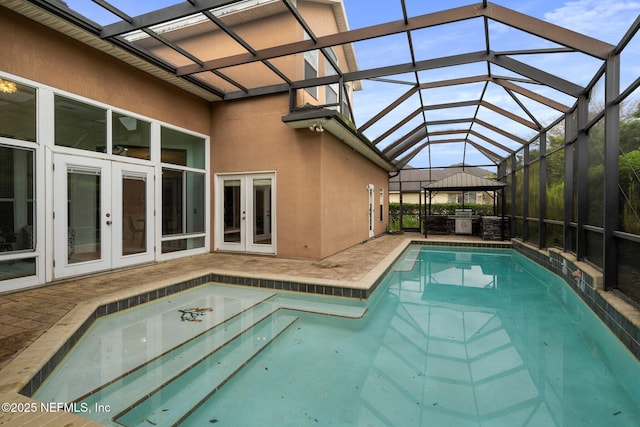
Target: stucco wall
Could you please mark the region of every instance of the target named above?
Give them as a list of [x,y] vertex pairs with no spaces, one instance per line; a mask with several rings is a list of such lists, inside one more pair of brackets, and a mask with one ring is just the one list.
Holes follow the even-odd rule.
[[[327,132],[322,132],[322,137],[322,189],[321,193],[322,203],[322,256],[325,257],[352,245],[365,240],[369,239],[369,200],[368,185],[373,183],[374,189],[373,199],[374,213],[374,235],[382,234],[387,230],[388,218],[388,173],[381,169]],[[383,221],[379,221],[380,188],[384,191]]]
[[212,145],[212,169],[214,173],[255,172],[276,171],[277,229],[277,250],[279,256],[298,258],[319,258],[321,253],[319,212],[320,206],[319,190],[320,186],[320,145],[311,140],[312,132],[298,132],[288,127],[281,121],[281,117],[288,113],[288,94],[254,98],[249,100],[235,101],[215,105],[212,114],[212,133],[215,137],[215,141]]
[[4,8],[0,8],[0,26],[2,33],[2,47],[0,51],[0,70],[51,86],[68,92],[205,134],[209,134],[209,102],[201,99],[122,62],[111,56],[96,50],[40,24]]
[[338,140],[327,132],[319,133],[304,129],[292,130],[281,121],[281,116],[288,114],[288,95],[262,97],[216,105],[212,113],[212,133],[215,137],[215,142],[212,146],[212,168],[215,173],[226,173],[276,171],[277,226],[277,254],[282,257],[319,259],[358,243],[368,238],[368,194],[366,188],[367,184],[374,184],[375,235],[386,231],[387,204],[385,195],[384,222],[379,222],[379,189],[383,188],[387,195],[387,173]]

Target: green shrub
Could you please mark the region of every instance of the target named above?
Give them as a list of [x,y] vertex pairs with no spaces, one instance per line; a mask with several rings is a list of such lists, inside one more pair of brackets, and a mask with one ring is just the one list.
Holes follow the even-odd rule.
[[[447,203],[443,204],[431,204],[431,215],[455,215],[455,210],[463,207],[461,203]],[[493,205],[469,203],[465,203],[463,208],[471,209],[473,215],[484,216],[489,216],[494,215]],[[414,216],[419,217],[420,213],[420,204],[411,204],[403,203],[403,217]],[[389,222],[399,222],[399,203],[389,203]],[[423,210],[428,212],[428,206],[422,206]]]

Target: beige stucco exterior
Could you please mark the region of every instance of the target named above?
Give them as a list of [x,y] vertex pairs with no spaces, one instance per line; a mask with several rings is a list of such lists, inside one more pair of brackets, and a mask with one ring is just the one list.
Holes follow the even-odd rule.
[[387,193],[387,172],[376,166],[327,132],[318,133],[303,129],[291,129],[281,121],[281,117],[288,113],[288,95],[279,95],[225,103],[217,103],[212,110],[212,132],[215,140],[212,144],[212,169],[214,174],[275,171],[277,186],[276,192],[277,204],[278,255],[285,257],[318,259],[329,255],[368,238],[368,200],[367,185],[373,184],[376,190],[374,200],[376,216],[374,233],[380,234],[386,231],[387,223],[386,213],[379,222],[379,192],[381,188]]

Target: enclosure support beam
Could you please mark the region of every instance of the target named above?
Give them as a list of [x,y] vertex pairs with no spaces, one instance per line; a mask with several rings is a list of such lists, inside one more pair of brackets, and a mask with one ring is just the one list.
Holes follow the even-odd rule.
[[588,101],[587,97],[583,95],[578,100],[577,113],[578,121],[577,157],[576,162],[577,168],[574,172],[576,177],[576,186],[575,190],[577,195],[576,218],[577,227],[576,234],[576,256],[578,260],[582,260],[586,254],[587,243],[586,241],[587,233],[585,227],[587,221],[589,205],[588,202],[588,146],[589,139],[586,128],[588,121]]
[[617,287],[618,278],[617,269],[618,262],[617,251],[617,245],[613,234],[618,229],[619,195],[618,187],[619,179],[619,140],[620,136],[619,119],[619,104],[615,103],[620,91],[620,55],[614,55],[606,61],[605,82],[605,119],[604,174],[604,223],[603,238],[604,284],[605,290]]
[[530,178],[531,176],[529,166],[530,157],[529,153],[530,149],[530,144],[524,147],[523,154],[524,154],[523,165],[523,188],[522,186],[523,196],[523,241],[527,242],[529,238],[529,226],[528,222],[529,214],[529,194],[531,185],[530,184]]
[[564,154],[564,204],[563,226],[564,232],[564,238],[563,249],[567,252],[572,252],[574,247],[573,235],[571,227],[571,222],[573,221],[574,203],[573,195],[575,190],[574,187],[574,158],[577,142],[567,146],[567,134],[571,120],[569,116],[565,115],[565,124],[564,141],[565,145]]
[[546,227],[545,219],[547,218],[547,208],[546,185],[547,178],[546,167],[546,149],[547,131],[543,130],[539,135],[539,148],[540,152],[539,169],[539,217],[538,215],[539,223],[539,248],[547,248]]
[[516,204],[517,198],[517,194],[516,169],[517,162],[515,153],[512,153],[508,159],[511,163],[510,173],[511,175],[511,192],[510,196],[511,200],[511,210],[510,208],[511,215],[510,222],[511,224],[510,229],[510,233],[512,237],[516,237],[516,229],[515,216],[517,208]]
[[399,186],[399,231],[403,231],[404,227],[403,226],[403,202],[402,181],[402,174],[400,169],[399,172],[398,176],[399,182],[398,181]]

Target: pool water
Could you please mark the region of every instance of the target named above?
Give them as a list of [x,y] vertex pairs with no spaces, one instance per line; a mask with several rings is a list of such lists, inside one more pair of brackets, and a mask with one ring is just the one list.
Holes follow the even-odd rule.
[[[640,426],[640,365],[562,280],[511,250],[472,249],[417,246],[408,248],[367,304],[338,298],[322,298],[263,290],[210,285],[138,308],[100,319],[34,397],[46,401],[78,401],[111,405],[112,412],[84,414],[106,424],[117,422],[124,425],[247,426],[263,425],[416,426]],[[213,308],[196,317],[200,322],[180,321],[179,307]],[[179,345],[184,338],[191,340],[189,345]]]

